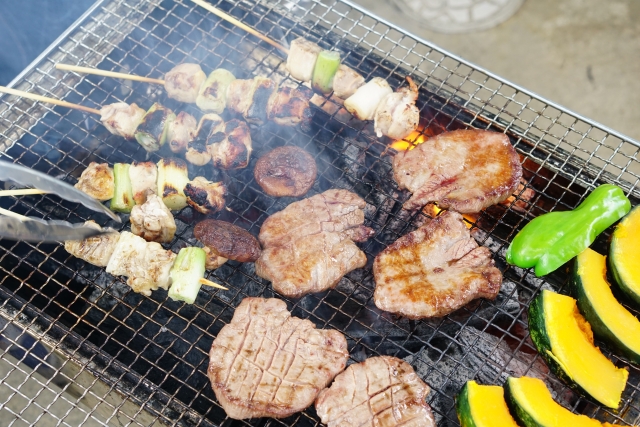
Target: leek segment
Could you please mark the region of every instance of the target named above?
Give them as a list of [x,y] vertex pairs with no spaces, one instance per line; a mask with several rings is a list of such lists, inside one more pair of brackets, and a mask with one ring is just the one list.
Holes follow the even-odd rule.
[[179,210],[187,206],[187,198],[184,192],[185,187],[189,181],[187,164],[181,159],[170,158],[161,160],[157,163],[158,169],[158,176],[157,181],[158,189],[157,193],[162,199],[166,206],[171,210]]
[[324,94],[329,94],[332,90],[334,77],[340,64],[340,54],[337,52],[324,50],[319,54],[315,64],[312,80],[312,87],[316,90]]
[[201,286],[200,279],[204,277],[205,269],[206,254],[203,249],[196,247],[185,247],[180,250],[172,267],[170,273],[172,283],[167,295],[177,301],[183,301],[190,304],[194,303]]

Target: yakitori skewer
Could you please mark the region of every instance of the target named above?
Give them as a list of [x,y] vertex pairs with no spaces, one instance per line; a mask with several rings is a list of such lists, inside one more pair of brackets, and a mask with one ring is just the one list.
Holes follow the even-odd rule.
[[0,215],[3,215],[11,217],[18,219],[22,221],[28,221],[29,219],[28,217],[15,213],[6,209],[0,208]]
[[35,94],[23,91],[0,86],[0,92],[22,97],[52,104],[69,108],[83,111],[94,114],[101,115],[100,111],[96,109],[56,99]]
[[15,196],[30,195],[47,194],[47,192],[39,189],[16,189],[12,190],[1,190],[0,193],[0,197],[5,196]]
[[98,68],[93,68],[63,64],[56,64],[56,68],[62,70],[79,72],[83,73],[115,78],[163,85],[165,84],[165,80],[146,77],[130,74],[97,69]]

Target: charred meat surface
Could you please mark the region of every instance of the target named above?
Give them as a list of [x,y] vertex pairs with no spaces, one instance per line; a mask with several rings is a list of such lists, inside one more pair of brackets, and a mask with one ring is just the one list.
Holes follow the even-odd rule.
[[502,273],[495,267],[490,250],[479,246],[471,236],[460,214],[452,211],[447,211],[414,231],[400,238],[381,252],[375,259],[373,269],[376,286],[374,296],[375,305],[382,310],[402,315],[414,319],[444,316],[462,307],[476,298],[494,299],[499,292],[502,280]]
[[224,120],[218,115],[214,113],[209,113],[204,115],[199,122],[193,138],[188,144],[185,156],[186,160],[192,164],[199,166],[203,166],[211,161],[211,154],[208,146],[213,142],[217,142],[223,139],[225,126]]
[[129,176],[131,183],[133,197],[136,204],[140,205],[146,202],[148,196],[157,194],[157,167],[155,163],[151,162],[133,162],[129,169]]
[[291,42],[286,64],[286,68],[293,78],[303,82],[307,82],[311,81],[316,61],[322,49],[319,45],[300,37]]
[[169,122],[168,127],[168,141],[169,147],[173,153],[181,153],[185,151],[189,142],[193,140],[195,136],[197,128],[197,121],[193,116],[185,112],[180,112],[173,121]]
[[225,258],[241,262],[255,262],[260,256],[261,252],[261,248],[257,239],[246,230],[229,222],[211,219],[207,219],[198,223],[194,229],[194,236],[201,242],[211,250],[211,253]]
[[135,103],[129,104],[121,102],[108,105],[100,109],[101,121],[111,134],[117,135],[129,140],[135,139],[135,133],[138,126],[141,122],[146,112]]
[[188,182],[184,189],[184,192],[187,198],[187,203],[199,212],[204,214],[208,214],[217,212],[224,208],[225,204],[225,200],[226,188],[223,182],[212,182],[207,180],[203,177],[195,177],[192,181]]
[[346,338],[337,330],[318,330],[311,321],[291,316],[284,301],[273,298],[268,299],[247,297],[243,299],[235,311],[231,322],[220,330],[211,347],[208,373],[215,395],[229,417],[235,419],[244,419],[260,417],[285,418],[310,406],[320,391],[328,385],[335,376],[345,368],[348,355]]
[[413,193],[412,197],[404,204],[404,208],[410,210],[420,209],[429,202],[436,202],[440,208],[453,210],[463,213],[476,213],[487,207],[500,202],[510,196],[518,186],[522,173],[519,157],[505,134],[483,130],[457,130],[438,135],[418,145],[415,149],[398,153],[393,160],[394,177],[401,189],[407,189]]
[[418,99],[418,88],[410,77],[406,77],[410,87],[403,87],[394,93],[387,95],[378,106],[375,113],[375,130],[378,137],[386,136],[396,140],[405,138],[418,128],[420,113],[415,101]]
[[313,93],[311,89],[302,86],[299,88],[283,87],[279,87],[275,93],[271,96],[267,107],[268,111],[267,118],[279,125],[286,126],[293,126],[300,123],[303,128],[309,125],[312,118],[312,114],[309,103]]
[[147,241],[153,242],[166,243],[172,241],[176,231],[176,224],[171,212],[159,196],[153,194],[148,197],[144,203],[133,207],[130,215],[131,229],[132,233],[143,238]]
[[[106,267],[120,237],[120,234],[114,230],[113,233],[104,234],[77,241],[75,240],[65,241],[64,246],[65,250],[72,255],[94,265],[102,267]],[[93,221],[85,221],[84,226],[101,230],[101,227]]]
[[346,190],[329,190],[320,194],[291,204],[281,211],[267,218],[261,228],[259,239],[263,246],[262,256],[256,261],[256,274],[272,282],[274,290],[289,297],[300,297],[311,292],[319,292],[336,286],[340,279],[347,273],[366,264],[366,255],[355,245],[354,241],[365,241],[373,235],[373,230],[364,226],[364,208],[366,204],[359,196]]
[[411,365],[400,359],[388,356],[370,357],[362,363],[353,364],[337,376],[331,386],[321,391],[315,403],[316,410],[323,424],[332,427],[382,426],[387,427],[401,426],[424,427],[435,427],[435,420],[430,407],[425,400],[431,388],[417,375]]
[[101,163],[91,162],[87,168],[82,173],[78,181],[74,187],[82,191],[97,200],[104,201],[112,199],[114,195],[115,186],[113,169],[107,163]]
[[184,63],[176,66],[172,70],[165,74],[165,89],[169,97],[185,103],[195,103],[200,88],[202,84],[206,79],[206,75],[198,64],[190,63]]
[[315,181],[317,174],[317,169],[315,160],[310,154],[301,148],[292,146],[283,146],[275,149],[262,156],[256,163],[254,174],[256,181],[267,194],[277,197],[291,196],[296,197],[304,195],[312,186]]
[[241,169],[248,165],[252,149],[252,142],[249,128],[245,122],[237,119],[232,119],[225,124],[224,135],[217,134],[208,139],[210,143],[213,140],[220,140],[220,142],[215,142],[211,143],[207,146],[214,166],[218,168],[227,170],[232,169]]
[[249,105],[243,115],[244,118],[248,123],[256,125],[261,125],[266,122],[268,115],[268,109],[269,101],[275,91],[276,91],[277,85],[273,79],[257,76],[254,79],[254,86],[251,103]]

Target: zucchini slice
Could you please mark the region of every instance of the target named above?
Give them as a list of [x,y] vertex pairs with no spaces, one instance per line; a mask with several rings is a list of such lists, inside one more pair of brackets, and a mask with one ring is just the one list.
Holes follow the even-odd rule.
[[577,392],[585,396],[590,396],[599,402],[611,408],[617,408],[628,377],[628,371],[617,367],[594,346],[591,327],[579,312],[574,298],[544,290],[530,303],[529,314],[529,328],[532,341],[552,372]]
[[614,283],[623,293],[629,297],[631,303],[640,308],[640,265],[637,260],[640,256],[640,206],[637,206],[627,215],[622,220],[616,227],[612,236],[608,260],[609,271]]
[[491,427],[495,426],[508,427],[519,427],[510,414],[504,398],[504,390],[501,386],[480,385],[472,380],[467,382],[456,399],[456,410],[461,427]]
[[618,302],[614,296],[606,279],[606,264],[605,257],[590,249],[587,249],[575,258],[571,282],[572,293],[577,300],[578,307],[585,318],[591,326],[595,337],[603,341],[615,352],[636,363],[640,363],[640,321]]
[[601,423],[584,415],[578,415],[571,412],[554,401],[551,394],[542,380],[536,378],[526,377],[517,378],[509,377],[505,387],[506,401],[511,413],[520,425],[527,427],[602,427]]

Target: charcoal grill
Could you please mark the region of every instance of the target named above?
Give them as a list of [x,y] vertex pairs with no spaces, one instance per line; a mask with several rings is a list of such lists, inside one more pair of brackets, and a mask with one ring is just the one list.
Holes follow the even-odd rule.
[[[568,275],[561,271],[539,280],[530,271],[508,266],[503,258],[508,242],[530,218],[550,210],[574,208],[594,186],[607,182],[621,186],[636,205],[640,194],[639,143],[566,110],[407,33],[347,1],[218,1],[211,3],[282,44],[300,35],[343,53],[345,62],[369,78],[380,75],[397,88],[408,74],[420,85],[421,136],[470,127],[506,132],[522,158],[525,179],[515,198],[468,218],[478,241],[492,250],[505,282],[497,300],[476,302],[443,319],[411,321],[378,311],[373,303],[372,258],[384,247],[418,225],[429,213],[410,214],[400,208],[408,195],[398,190],[391,177],[391,141],[374,137],[372,124],[357,121],[339,111],[335,102],[323,98],[313,108],[313,123],[308,131],[269,124],[252,130],[255,151],[248,169],[227,173],[191,166],[190,176],[201,175],[227,183],[229,210],[217,215],[257,234],[264,219],[295,199],[276,199],[263,194],[251,175],[254,163],[264,152],[281,145],[300,145],[315,156],[320,173],[310,195],[335,187],[351,189],[367,200],[366,223],[377,231],[375,237],[362,246],[369,259],[368,265],[347,275],[334,290],[294,300],[283,298],[296,316],[311,319],[318,327],[339,329],[347,336],[352,363],[382,353],[406,359],[433,388],[429,398],[440,427],[458,425],[453,398],[467,379],[501,385],[509,374],[542,377],[561,403],[582,414],[621,424],[638,424],[640,417],[640,370],[607,353],[617,365],[629,367],[630,377],[619,412],[612,412],[574,394],[549,373],[527,337],[526,312],[530,300],[542,287],[564,291]],[[24,402],[5,425],[12,425],[34,406],[60,425],[133,425],[235,426],[320,425],[313,408],[283,420],[260,419],[241,422],[228,419],[215,398],[206,377],[208,350],[216,334],[231,319],[234,309],[245,296],[275,296],[269,284],[255,275],[253,264],[228,263],[207,276],[229,288],[227,292],[204,287],[193,306],[172,302],[162,290],[147,298],[131,291],[123,281],[68,255],[61,245],[0,241],[0,345],[4,362],[42,385],[39,398],[28,397],[10,375],[0,378],[5,410],[18,398]],[[156,101],[199,117],[197,109],[168,100],[161,87],[55,70],[58,62],[159,77],[180,62],[199,62],[206,72],[222,65],[241,78],[264,74],[280,81],[288,80],[282,53],[188,1],[103,0],[98,2],[11,84],[15,88],[94,107],[117,101],[134,102],[146,108]],[[147,159],[147,153],[136,144],[108,134],[97,116],[5,95],[0,100],[0,157],[47,173],[73,184],[89,162],[128,162]],[[20,214],[78,222],[94,217],[103,225],[125,228],[74,204],[50,195],[0,199],[0,206]],[[178,229],[171,250],[194,244],[193,224],[202,217],[187,207],[176,218]],[[81,412],[80,422],[69,419],[72,407]],[[608,236],[602,236],[595,244],[602,250]],[[149,159],[170,155],[167,147]]]

